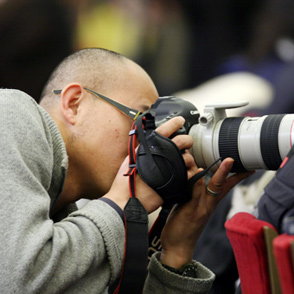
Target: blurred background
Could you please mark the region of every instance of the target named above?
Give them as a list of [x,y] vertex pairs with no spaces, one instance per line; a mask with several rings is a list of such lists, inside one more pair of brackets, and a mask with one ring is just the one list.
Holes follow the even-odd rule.
[[[249,106],[237,111],[237,115],[258,115],[294,112],[294,17],[294,0],[288,0],[106,0],[0,0],[0,87],[18,89],[26,92],[38,102],[43,87],[53,69],[67,56],[76,50],[88,47],[101,47],[116,51],[137,62],[149,73],[162,96],[176,93],[180,97],[191,101],[200,109],[206,102],[243,99],[250,101]],[[230,194],[221,204],[208,225],[196,247],[194,257],[213,270],[216,274],[216,280],[210,293],[234,293],[238,274],[232,250],[223,225],[234,205]],[[254,200],[248,206],[238,210],[252,211]]]
[[292,65],[294,58],[294,36],[293,1],[289,0],[218,0],[78,0],[0,0],[0,87],[15,88],[25,91],[38,101],[43,86],[52,70],[63,58],[76,50],[87,47],[101,47],[117,51],[139,63],[152,76],[160,95],[167,95],[189,89],[194,89],[206,82],[229,73],[245,72],[260,76],[275,87],[283,71]]

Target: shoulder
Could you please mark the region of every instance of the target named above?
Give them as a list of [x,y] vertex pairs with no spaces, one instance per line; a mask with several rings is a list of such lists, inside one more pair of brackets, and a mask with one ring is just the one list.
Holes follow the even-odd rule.
[[[37,103],[32,97],[21,91],[16,90],[0,89],[0,135],[1,133],[0,148],[1,152],[0,159],[4,157],[6,165],[8,158],[10,166],[14,165],[20,169],[21,165],[24,171],[30,170],[30,174],[34,175],[43,185],[46,189],[50,190],[51,194],[58,193],[62,184],[60,182],[68,164],[65,146],[58,128],[48,113],[41,107]],[[52,174],[57,178],[52,179]]]
[[10,89],[0,89],[0,119],[7,127],[11,122],[12,124],[19,123],[19,119],[21,120],[23,126],[27,121],[27,123],[34,118],[38,117],[40,112],[39,107],[36,101],[30,96],[22,91]]
[[38,105],[37,102],[30,96],[24,92],[20,91],[21,90],[9,89],[0,89],[0,104],[2,109],[5,110],[7,106],[8,107],[12,109],[27,109],[31,110],[31,109],[36,107],[37,109]]
[[17,99],[34,100],[31,96],[20,90],[14,89],[9,89],[1,88],[0,91],[0,97],[1,101],[5,101],[5,99],[9,99],[6,101],[11,102],[9,101],[14,101]]
[[0,132],[4,142],[5,141],[19,148],[26,147],[28,150],[30,145],[39,146],[51,144],[51,137],[46,117],[41,108],[33,98],[24,92],[18,90],[0,89]]
[[31,96],[19,90],[9,89],[0,89],[0,116],[1,130],[10,129],[18,132],[22,129],[27,131],[37,129],[42,130],[46,129],[44,121],[48,121],[47,117],[48,115],[38,104]]

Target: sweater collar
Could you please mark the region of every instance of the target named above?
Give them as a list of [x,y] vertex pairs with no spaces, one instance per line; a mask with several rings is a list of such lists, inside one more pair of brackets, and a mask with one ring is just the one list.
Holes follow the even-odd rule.
[[66,150],[65,145],[60,132],[57,126],[49,114],[41,107],[40,108],[42,113],[49,131],[51,140],[50,144],[52,145],[53,154],[53,158],[54,162],[53,163],[52,178],[50,186],[48,190],[48,193],[51,199],[51,205],[50,209],[52,209],[56,202],[62,191],[68,166],[68,158]]

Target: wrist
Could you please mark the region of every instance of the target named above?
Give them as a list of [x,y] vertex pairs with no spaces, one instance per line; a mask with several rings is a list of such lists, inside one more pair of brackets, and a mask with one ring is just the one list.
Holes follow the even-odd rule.
[[166,250],[162,249],[160,257],[160,262],[165,265],[176,269],[179,269],[185,265],[191,263],[192,261],[192,255],[186,253],[184,254],[180,254]]
[[110,194],[112,193],[108,193],[101,198],[104,198],[109,199],[115,203],[116,205],[120,207],[122,211],[123,211],[126,204],[129,199],[129,198],[126,197],[122,198],[124,197],[119,198],[114,195]]
[[191,262],[191,263],[186,264],[184,265],[179,269],[168,266],[164,264],[162,264],[163,267],[171,272],[175,273],[179,275],[189,277],[196,278],[197,276],[197,267],[196,263]]

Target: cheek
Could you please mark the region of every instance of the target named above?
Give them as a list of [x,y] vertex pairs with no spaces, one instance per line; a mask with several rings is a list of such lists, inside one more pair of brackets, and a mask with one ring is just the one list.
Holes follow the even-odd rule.
[[128,155],[128,146],[129,138],[128,131],[123,131],[120,129],[115,129],[114,132],[114,136],[113,145],[116,150],[116,153],[120,155],[120,157],[123,157],[122,160]]
[[[128,154],[128,150],[129,132],[131,128],[132,122],[128,120],[123,117],[119,117],[120,119],[108,121],[107,126],[103,131],[103,135],[102,135],[101,139],[103,143],[103,153],[100,153],[100,156],[105,156],[105,158],[99,159],[104,162],[107,158],[108,164],[112,171],[112,172],[117,171],[125,158]],[[121,115],[120,113],[117,115]],[[120,123],[113,123],[118,122]]]
[[115,140],[119,140],[121,137],[121,133],[119,129],[115,129],[114,132],[114,134]]

